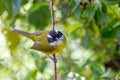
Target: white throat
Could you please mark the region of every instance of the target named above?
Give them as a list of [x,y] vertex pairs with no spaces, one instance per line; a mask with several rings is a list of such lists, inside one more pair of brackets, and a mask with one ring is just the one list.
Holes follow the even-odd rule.
[[62,35],[59,39],[55,41],[50,43],[51,46],[57,46],[61,44],[64,40],[64,36]]

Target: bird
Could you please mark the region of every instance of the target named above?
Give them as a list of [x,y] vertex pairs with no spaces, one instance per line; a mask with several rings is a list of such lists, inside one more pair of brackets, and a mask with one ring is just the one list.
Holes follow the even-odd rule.
[[52,31],[48,30],[50,31],[42,30],[37,32],[31,33],[24,31],[16,29],[14,29],[11,31],[17,34],[19,34],[26,37],[31,39],[34,43],[31,48],[32,49],[43,52],[44,53],[49,55],[50,54],[54,54],[58,53],[62,51],[66,45],[66,38],[64,34],[60,31],[56,30],[50,30]]

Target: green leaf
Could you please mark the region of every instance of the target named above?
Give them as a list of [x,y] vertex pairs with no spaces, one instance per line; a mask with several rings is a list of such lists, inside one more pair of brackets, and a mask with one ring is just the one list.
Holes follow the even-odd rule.
[[107,13],[107,7],[105,3],[103,2],[101,2],[102,7],[102,11],[105,13]]
[[[16,34],[13,33],[10,28],[4,27],[2,30],[3,34],[4,34],[8,45],[7,45],[10,51],[12,52],[16,51],[16,47],[17,48],[20,41],[20,36]],[[14,36],[14,37],[13,38],[13,36]]]
[[81,12],[81,8],[79,7],[78,6],[74,12],[75,17],[78,19],[80,18]]
[[79,19],[81,14],[81,11],[82,7],[81,9],[79,5],[80,1],[81,0],[75,0],[75,5],[72,9],[71,13],[75,13],[74,14],[77,19]]
[[[69,34],[75,31],[83,25],[80,23],[75,23],[70,25],[66,28],[66,29],[67,34]],[[72,28],[71,29],[71,27],[72,27]]]
[[36,65],[38,69],[41,73],[43,73],[48,64],[49,63],[44,60],[41,61],[39,60],[34,61],[36,62]]
[[101,31],[103,37],[106,38],[111,38],[111,34],[110,36],[111,33],[109,29],[105,27],[105,29],[104,27]]
[[88,34],[87,32],[86,35],[82,38],[82,42],[85,47],[88,47],[89,43],[88,45],[88,37],[89,39]]
[[94,1],[93,5],[95,9],[100,9],[101,7],[102,6],[100,1]]
[[46,26],[46,24],[47,26],[50,21],[50,15],[49,4],[47,3],[37,3],[33,5],[29,11],[28,18],[29,23],[35,25],[35,27],[39,29],[42,29]]
[[110,18],[115,18],[119,16],[120,11],[119,10],[119,6],[117,6],[113,5],[115,6],[109,6],[108,9],[109,14],[108,14]]
[[106,26],[110,29],[108,30],[112,30],[118,22],[120,20],[117,18],[114,19],[110,21],[112,22],[108,23],[108,26]]
[[40,57],[39,53],[32,51],[31,54],[33,57],[34,58],[40,58]]
[[93,47],[95,44],[95,40],[93,42],[93,38],[94,39],[96,39],[94,35],[95,34],[91,32],[94,32],[90,29],[87,29],[86,31],[86,35],[82,38],[83,46],[84,44],[85,48],[93,48]]
[[115,5],[119,3],[120,1],[118,0],[103,0],[106,4],[111,5]]
[[4,0],[5,7],[7,11],[10,15],[15,16],[17,15],[19,11],[21,6],[22,0]]
[[92,75],[96,78],[100,77],[103,73],[103,70],[99,67],[101,66],[96,65],[98,64],[92,63],[91,64]]
[[115,79],[119,80],[120,78],[120,73],[119,71],[115,77]]
[[100,24],[101,18],[101,13],[99,9],[97,9],[95,13],[95,14],[94,18],[96,23],[99,24]]
[[95,18],[95,21],[97,24],[102,26],[103,25],[107,24],[108,20],[108,16],[106,15],[107,14],[102,11],[100,10],[102,9],[97,9],[95,13],[94,20]]
[[75,0],[68,0],[69,4],[68,2],[70,8],[72,9],[75,5]]
[[83,16],[87,17],[85,18],[91,18],[89,17],[94,16],[95,12],[94,7],[91,6],[89,7],[83,12]]
[[12,14],[13,16],[18,14],[19,11],[21,6],[22,0],[12,0]]
[[22,0],[22,5],[26,5],[24,4],[28,3],[28,0]]
[[120,25],[119,25],[115,27],[111,32],[112,37],[119,39],[120,39]]
[[36,69],[31,70],[33,71],[29,71],[29,72],[25,78],[23,79],[26,80],[36,80],[36,78],[38,70]]
[[72,14],[72,10],[75,6],[75,1],[73,0],[60,0],[61,4],[58,4],[57,6],[60,11],[61,11],[62,15],[62,17],[63,19],[71,15]]
[[101,77],[102,80],[109,80],[113,79],[114,80],[114,74],[110,71],[106,71]]
[[102,29],[101,30],[102,36],[105,38],[120,38],[119,34],[120,28],[119,29],[120,25],[117,26],[118,22],[119,24],[119,19],[116,18],[114,19],[109,23],[107,27],[105,27]]
[[4,3],[3,5],[4,1],[5,0],[0,0],[0,15],[4,12],[5,8],[4,7]]

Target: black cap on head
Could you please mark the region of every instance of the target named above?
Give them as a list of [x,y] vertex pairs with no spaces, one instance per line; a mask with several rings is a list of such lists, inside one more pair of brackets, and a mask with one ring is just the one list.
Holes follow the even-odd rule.
[[49,32],[49,35],[53,38],[59,37],[58,36],[58,35],[56,31],[54,30],[53,30]]
[[64,35],[59,31],[54,30],[50,31],[47,37],[49,43],[56,41],[62,37]]

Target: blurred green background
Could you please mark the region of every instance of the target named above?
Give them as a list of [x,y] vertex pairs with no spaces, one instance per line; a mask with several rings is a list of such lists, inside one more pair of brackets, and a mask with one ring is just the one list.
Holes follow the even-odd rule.
[[[120,0],[53,0],[54,4],[55,24],[55,29],[62,31],[66,35],[67,39],[67,45],[65,49],[61,53],[57,55],[58,62],[57,63],[57,72],[58,80],[120,80]],[[40,52],[30,49],[33,43],[32,41],[22,36],[20,36],[10,31],[14,28],[30,32],[35,32],[41,30],[52,30],[51,23],[51,19],[49,7],[49,0],[0,0],[0,80],[53,80],[53,73],[54,69],[52,60],[44,54]]]

